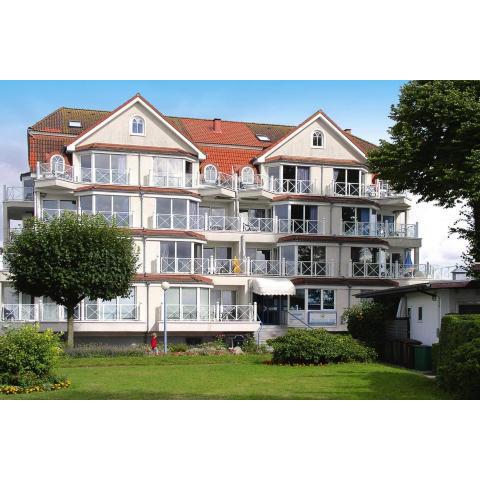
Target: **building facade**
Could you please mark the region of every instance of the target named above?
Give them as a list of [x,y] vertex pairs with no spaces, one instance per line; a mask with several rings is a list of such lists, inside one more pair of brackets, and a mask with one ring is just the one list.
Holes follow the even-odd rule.
[[[323,328],[333,331],[346,330],[341,317],[344,309],[358,301],[355,295],[364,291],[414,283],[441,275],[437,268],[420,262],[419,226],[408,221],[411,201],[406,193],[396,192],[366,169],[366,156],[374,146],[340,127],[320,110],[297,126],[290,126],[164,116],[139,93],[112,112],[60,108],[28,129],[28,172],[22,175],[23,187],[4,187],[4,239],[5,243],[30,215],[48,220],[66,210],[81,213],[99,213],[132,231],[141,261],[130,297],[107,302],[85,300],[78,308],[75,332],[83,340],[113,339],[128,342],[163,330],[163,315],[166,310],[169,334],[176,340],[193,342],[220,334],[230,336],[253,333],[261,339],[282,333],[288,326]],[[8,282],[8,266],[3,265],[1,274],[1,321],[38,321],[41,326],[65,331],[65,312],[46,298],[32,298],[13,291]],[[164,294],[161,283],[167,280],[171,286]]]

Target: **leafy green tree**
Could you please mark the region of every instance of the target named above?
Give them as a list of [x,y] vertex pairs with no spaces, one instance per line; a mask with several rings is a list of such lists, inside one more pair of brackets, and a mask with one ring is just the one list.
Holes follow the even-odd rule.
[[449,208],[458,203],[463,205],[462,216],[464,221],[457,222],[455,227],[450,230],[468,241],[469,246],[463,257],[467,265],[471,265],[473,261],[480,260],[480,81],[413,81],[402,86],[398,104],[391,107],[390,117],[395,123],[389,130],[391,141],[381,141],[379,148],[369,154],[369,167],[398,190],[407,190],[419,196],[421,201],[435,201],[441,206]]
[[15,290],[37,297],[49,297],[56,303],[65,307],[67,314],[67,343],[70,348],[74,346],[74,309],[85,298],[111,300],[118,296],[127,296],[136,271],[138,257],[135,250],[134,241],[127,231],[107,222],[103,217],[87,215],[78,216],[70,212],[66,212],[57,218],[47,221],[32,218],[26,221],[22,232],[15,235],[5,249],[5,258],[9,267],[9,276]]

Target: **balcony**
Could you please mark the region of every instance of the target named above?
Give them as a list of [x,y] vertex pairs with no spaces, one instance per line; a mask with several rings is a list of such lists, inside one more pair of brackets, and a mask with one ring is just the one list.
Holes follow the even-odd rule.
[[33,202],[33,187],[20,187],[4,186],[4,202],[22,202],[24,201],[29,202]]
[[334,276],[334,266],[333,262],[316,262],[298,261],[300,262],[281,260],[262,260],[246,258],[244,259],[227,259],[201,258],[197,259],[185,258],[173,258],[157,257],[156,268],[156,273],[178,273],[212,275],[268,276]]
[[223,305],[218,304],[214,305],[196,306],[198,305],[167,305],[167,318],[168,322],[256,322],[256,304],[250,305]]
[[354,222],[344,221],[342,224],[342,235],[353,236],[385,237],[396,238],[419,238],[418,227],[418,223],[414,224],[398,224],[386,222]]
[[406,196],[406,192],[395,192],[390,186],[388,182],[378,180],[376,184],[333,182],[326,187],[326,194],[330,196],[347,196],[356,197],[379,198],[387,198],[402,197]]
[[226,216],[163,214],[157,214],[155,217],[154,228],[161,229],[180,229],[206,231],[245,232],[276,233],[300,233],[325,234],[326,219],[316,220],[265,218],[253,218]]
[[[102,216],[109,222],[115,221],[117,226],[124,227],[133,227],[133,211],[125,212],[100,211],[96,213]],[[58,217],[63,213],[66,212],[78,213],[76,210],[48,209],[42,209],[42,216],[43,220],[48,221]],[[88,211],[84,211],[81,213],[91,215],[95,213]]]
[[149,185],[159,187],[186,188],[197,188],[199,184],[199,180],[198,177],[191,174],[178,175],[166,173],[163,174],[150,171],[149,176]]
[[54,167],[49,163],[37,163],[37,175],[38,179],[59,179],[71,182],[82,183],[114,184],[119,185],[128,185],[130,182],[130,172],[126,170],[112,169],[76,167],[69,165],[65,165],[60,169]]
[[428,279],[433,280],[452,279],[452,272],[455,266],[436,266],[428,263],[413,265],[409,264],[389,263],[350,262],[349,267],[349,276],[357,278],[378,278],[401,279]]
[[[1,321],[8,322],[66,322],[66,312],[63,306],[52,303],[36,304],[4,304],[1,308]],[[75,322],[124,322],[139,321],[139,304],[121,304],[117,305],[103,304],[81,304],[74,317]]]

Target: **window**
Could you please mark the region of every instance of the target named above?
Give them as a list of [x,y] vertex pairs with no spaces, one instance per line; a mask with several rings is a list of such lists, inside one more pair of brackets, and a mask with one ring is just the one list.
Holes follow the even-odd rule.
[[312,146],[316,148],[320,148],[323,147],[323,135],[321,131],[319,130],[315,130],[312,134]]
[[270,142],[271,140],[267,135],[257,134],[256,136],[258,140],[265,142]]
[[81,128],[82,127],[82,123],[80,121],[70,120],[69,123],[69,127],[77,128]]
[[131,215],[129,211],[129,196],[113,195],[96,195],[92,196],[84,196],[80,197],[81,213],[101,213],[108,221],[115,220],[118,226],[128,227],[130,224]]
[[156,228],[163,228],[184,229],[188,228],[190,217],[190,228],[199,228],[200,226],[198,216],[198,203],[191,200],[175,198],[167,198],[161,197],[156,199]]
[[423,320],[423,307],[418,307],[418,322],[422,322]]
[[143,118],[139,116],[136,116],[132,118],[131,123],[131,129],[130,131],[131,135],[141,135],[141,136],[145,135],[145,126]]
[[305,310],[305,290],[303,289],[297,289],[295,295],[290,296],[290,310]]
[[242,169],[241,176],[242,181],[244,184],[248,184],[250,185],[254,183],[255,174],[253,168],[251,167],[245,167]]
[[204,178],[206,183],[215,183],[217,179],[217,169],[214,165],[210,164],[205,167],[204,172]]
[[64,173],[65,169],[65,162],[63,156],[59,155],[55,155],[51,157],[51,166],[52,172],[53,174],[58,173]]
[[159,269],[160,273],[177,272],[190,273],[192,266],[192,242],[187,242],[163,241],[160,242],[159,257],[160,264]]
[[327,289],[308,289],[308,310],[335,310],[335,291]]
[[182,320],[208,320],[211,315],[208,307],[209,303],[208,301],[209,295],[208,289],[185,287],[172,287],[165,292],[165,301],[167,308],[167,317],[169,321]]
[[192,164],[182,159],[176,158],[154,157],[153,160],[153,185],[165,187],[192,187]]

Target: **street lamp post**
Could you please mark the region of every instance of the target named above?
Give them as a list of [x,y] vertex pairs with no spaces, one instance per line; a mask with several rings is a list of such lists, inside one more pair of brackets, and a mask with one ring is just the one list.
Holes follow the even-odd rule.
[[163,304],[164,308],[163,315],[163,325],[164,345],[164,354],[167,354],[167,322],[167,311],[166,296],[166,292],[170,287],[170,286],[169,282],[166,281],[162,282],[161,287],[162,288],[164,293]]

